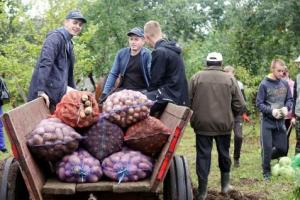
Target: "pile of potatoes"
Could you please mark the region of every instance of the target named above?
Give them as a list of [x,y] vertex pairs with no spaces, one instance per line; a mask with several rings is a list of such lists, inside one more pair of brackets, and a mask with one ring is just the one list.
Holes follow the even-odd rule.
[[125,128],[139,121],[144,119],[149,116],[151,106],[152,106],[153,102],[147,98],[147,96],[138,91],[128,90],[121,90],[123,91],[116,92],[109,96],[103,105],[103,110],[106,114],[107,118],[112,122],[117,124],[124,128]]
[[57,175],[60,180],[66,182],[78,183],[91,182],[91,183],[96,182],[100,180],[103,174],[100,163],[100,161],[91,156],[88,152],[82,149],[79,149],[79,150],[70,155],[64,156],[62,160],[58,163],[57,162],[56,173]]
[[27,137],[27,143],[31,151],[40,158],[51,161],[55,161],[62,158],[64,155],[69,154],[73,152],[78,148],[79,142],[83,137],[78,133],[71,127],[61,122],[61,120],[57,118],[48,118],[50,119],[45,119],[40,122],[37,126]]
[[151,158],[147,156],[144,155],[138,151],[134,151],[127,148],[123,148],[123,150],[119,152],[115,153],[108,157],[103,160],[102,165],[103,173],[108,177],[113,180],[120,182],[138,181],[139,180],[147,178],[152,173],[153,169],[153,162]]
[[117,125],[112,123],[106,119],[100,116],[96,124],[92,125],[87,131],[82,134],[87,137],[85,139],[83,142],[85,149],[89,151],[93,156],[100,160],[102,160],[113,153],[120,151],[122,148],[124,137],[124,135],[122,129]]

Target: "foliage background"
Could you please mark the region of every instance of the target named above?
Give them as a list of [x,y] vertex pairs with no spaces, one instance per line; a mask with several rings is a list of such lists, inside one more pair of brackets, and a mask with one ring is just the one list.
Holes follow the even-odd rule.
[[300,38],[300,24],[296,22],[300,15],[300,2],[296,0],[283,1],[273,0],[150,0],[130,0],[126,1],[118,0],[48,0],[48,6],[44,14],[33,16],[29,14],[37,0],[31,0],[29,4],[25,4],[20,0],[1,0],[0,5],[0,72],[5,74],[12,97],[11,105],[16,106],[25,102],[32,73],[46,34],[53,29],[60,27],[67,12],[72,9],[81,9],[88,21],[80,37],[74,39],[77,62],[75,68],[76,79],[79,80],[91,72],[97,77],[102,76],[108,73],[117,50],[127,45],[127,31],[136,26],[143,27],[145,22],[152,19],[160,22],[164,32],[169,39],[176,40],[183,49],[183,54],[186,66],[186,72],[188,77],[204,67],[207,53],[213,51],[220,51],[223,55],[225,65],[229,64],[237,67],[237,77],[245,84],[249,110],[254,113],[253,101],[259,83],[268,72],[271,60],[276,57],[282,58],[288,63],[292,77],[296,75],[297,69],[293,61],[298,55]]

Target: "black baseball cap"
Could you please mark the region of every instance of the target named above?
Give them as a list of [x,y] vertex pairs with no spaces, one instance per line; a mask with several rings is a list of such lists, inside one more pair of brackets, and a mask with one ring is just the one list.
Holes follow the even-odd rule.
[[72,10],[74,11],[70,11],[66,17],[65,19],[75,19],[82,20],[84,24],[85,23],[87,22],[87,21],[83,16],[80,11],[76,10]]
[[144,33],[143,29],[139,28],[140,27],[136,27],[132,29],[127,33],[127,36],[130,36],[135,35],[139,37],[144,37]]

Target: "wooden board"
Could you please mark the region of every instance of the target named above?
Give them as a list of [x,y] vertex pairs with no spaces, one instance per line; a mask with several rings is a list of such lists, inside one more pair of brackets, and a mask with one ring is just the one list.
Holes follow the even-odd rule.
[[30,195],[31,199],[38,200],[42,200],[41,190],[45,182],[45,178],[41,170],[37,165],[36,161],[32,157],[26,144],[26,135],[31,132],[38,123],[49,115],[49,111],[44,102],[43,98],[39,98],[31,102],[27,103],[8,112],[3,114],[2,120],[7,133],[8,133],[9,138],[12,145],[12,150],[16,159],[18,160],[21,168],[22,175],[24,179],[25,183]]
[[[155,164],[155,165],[151,179],[150,183],[151,191],[157,193],[159,189],[159,186],[164,179],[166,175],[166,172],[163,176],[161,180],[157,180],[157,176],[164,160],[166,157],[170,160],[169,161],[167,165],[167,169],[168,169],[170,165],[170,161],[172,160],[178,146],[183,135],[184,131],[185,128],[189,121],[191,116],[192,116],[192,110],[187,107],[177,105],[169,103],[166,108],[160,119],[165,125],[171,129],[172,133],[168,140],[169,141],[165,144],[159,157]],[[175,145],[175,147],[174,151],[169,151],[169,147],[170,147],[172,141],[177,139],[177,142]],[[180,129],[180,133],[178,138],[176,138],[175,132],[178,127]]]
[[55,194],[53,195],[61,194],[66,195],[75,194],[76,192],[76,184],[74,183],[65,183],[60,181],[56,179],[48,179],[46,183],[44,185],[42,191],[43,194]]
[[149,192],[150,190],[150,180],[143,180],[145,181],[133,182],[122,183],[118,184],[117,182],[107,181],[102,181],[95,183],[89,183],[77,184],[76,189],[76,191],[80,192],[93,191],[111,191],[117,193],[136,192]]

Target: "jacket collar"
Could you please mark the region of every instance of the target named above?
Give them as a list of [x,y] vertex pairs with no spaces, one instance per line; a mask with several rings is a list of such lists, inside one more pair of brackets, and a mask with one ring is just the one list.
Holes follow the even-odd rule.
[[207,67],[203,70],[212,70],[223,71],[222,67],[220,66],[210,66],[208,67]]
[[71,41],[71,40],[73,36],[63,27],[62,27],[58,29],[59,32],[63,34],[65,40],[67,41]]

